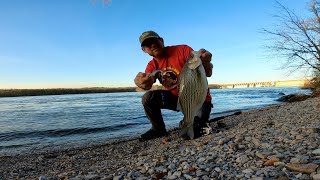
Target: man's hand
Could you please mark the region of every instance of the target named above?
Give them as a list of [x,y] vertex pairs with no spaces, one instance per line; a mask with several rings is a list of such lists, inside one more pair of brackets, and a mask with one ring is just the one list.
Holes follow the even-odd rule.
[[143,73],[144,72],[139,72],[136,76],[134,80],[135,84],[140,88],[145,89],[143,90],[147,90],[151,89],[152,86],[155,81],[155,78],[153,76],[149,77],[149,74]]
[[200,57],[202,61],[202,63],[204,67],[206,74],[207,77],[211,77],[212,73],[213,66],[211,62],[210,62],[212,58],[212,54],[208,51],[202,48],[203,49],[201,49],[197,52],[200,52],[201,56],[200,54]]

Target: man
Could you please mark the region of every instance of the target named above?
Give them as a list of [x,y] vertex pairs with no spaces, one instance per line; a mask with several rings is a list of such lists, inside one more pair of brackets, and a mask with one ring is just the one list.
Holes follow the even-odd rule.
[[[152,125],[152,129],[141,135],[140,140],[143,141],[165,136],[167,133],[164,121],[161,113],[161,109],[167,109],[177,111],[178,91],[178,82],[180,73],[190,54],[193,50],[192,48],[186,45],[164,46],[164,41],[155,31],[147,31],[142,33],[139,39],[143,51],[154,58],[148,63],[144,73],[140,71],[135,78],[134,81],[137,86],[145,90],[150,90],[157,78],[161,84],[167,89],[165,90],[161,90],[147,91],[142,98],[142,103],[147,117]],[[201,131],[207,122],[209,118],[212,106],[210,93],[208,88],[207,96],[202,108],[202,117],[195,117],[194,124],[195,138],[201,136]],[[209,78],[212,74],[212,70],[213,66],[210,62],[212,57],[212,54],[204,49],[200,49],[202,63],[205,69],[206,75]],[[162,71],[155,71],[160,70]]]

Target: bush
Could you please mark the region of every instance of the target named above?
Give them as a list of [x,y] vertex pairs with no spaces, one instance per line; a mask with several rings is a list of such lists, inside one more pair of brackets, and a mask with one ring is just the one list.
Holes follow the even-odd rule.
[[312,79],[310,84],[310,88],[312,91],[312,95],[313,97],[317,97],[320,96],[320,77],[317,77]]

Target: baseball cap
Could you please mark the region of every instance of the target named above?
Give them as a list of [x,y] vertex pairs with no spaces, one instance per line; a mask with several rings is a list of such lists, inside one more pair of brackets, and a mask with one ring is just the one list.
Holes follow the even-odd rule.
[[156,32],[152,31],[145,31],[147,32],[143,32],[141,35],[139,39],[141,45],[142,47],[142,43],[147,39],[152,38],[161,38]]

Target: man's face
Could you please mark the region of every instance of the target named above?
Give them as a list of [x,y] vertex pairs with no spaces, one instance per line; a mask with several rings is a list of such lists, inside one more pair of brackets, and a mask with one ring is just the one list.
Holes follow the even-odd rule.
[[158,58],[163,56],[164,50],[164,46],[163,39],[161,38],[148,38],[150,39],[146,39],[142,44],[142,50],[147,53],[151,56]]

